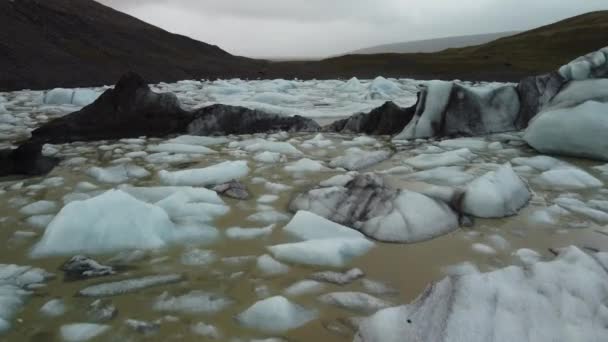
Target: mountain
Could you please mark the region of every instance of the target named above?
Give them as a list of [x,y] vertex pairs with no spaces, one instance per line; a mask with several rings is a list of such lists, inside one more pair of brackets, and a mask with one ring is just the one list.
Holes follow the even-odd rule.
[[593,12],[480,45],[449,49],[434,53],[348,55],[317,61],[266,61],[234,56],[216,46],[173,34],[91,0],[0,0],[0,91],[105,85],[115,83],[125,72],[134,71],[150,82],[170,82],[186,79],[244,78],[276,78],[325,79],[357,77],[362,78],[373,78],[377,76],[428,79],[451,79],[515,81],[526,76],[549,72],[579,56],[608,45],[608,11]]
[[484,34],[446,37],[442,38],[387,44],[357,50],[348,54],[368,54],[391,53],[429,53],[438,52],[450,48],[459,48],[484,44],[495,40],[501,38],[519,33],[519,31],[512,31],[507,32]]
[[509,81],[517,81],[526,76],[546,73],[556,69],[581,55],[597,50],[608,45],[608,11],[598,11],[584,14],[535,29],[476,46],[444,50],[436,53],[349,55],[326,59],[313,63],[292,62],[274,65],[275,74],[305,78],[319,77],[321,75],[325,78],[356,76],[360,78],[376,77],[377,75],[423,79],[451,79]]
[[123,74],[130,70],[137,72],[151,82],[198,78],[227,77],[231,76],[252,77],[262,62],[231,55],[218,47],[168,32],[91,0],[1,0],[0,5],[0,90],[28,88],[34,89],[112,84]]

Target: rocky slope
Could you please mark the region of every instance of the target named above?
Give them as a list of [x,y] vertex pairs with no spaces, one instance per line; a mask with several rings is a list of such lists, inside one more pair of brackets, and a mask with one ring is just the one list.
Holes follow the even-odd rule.
[[128,71],[137,72],[150,81],[172,81],[186,79],[239,76],[244,77],[253,76],[259,62],[249,59],[233,56],[218,47],[200,42],[180,35],[172,34],[91,0],[22,0],[0,2],[0,90],[15,89],[46,89],[60,86],[67,87],[113,84],[120,76]]

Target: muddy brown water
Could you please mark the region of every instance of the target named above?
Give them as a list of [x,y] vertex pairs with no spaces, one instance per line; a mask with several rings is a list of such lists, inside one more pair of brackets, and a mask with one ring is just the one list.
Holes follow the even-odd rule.
[[[60,202],[79,181],[95,182],[104,190],[113,186],[96,182],[83,171],[92,165],[107,166],[120,155],[109,156],[97,149],[102,143],[62,145],[61,154],[88,157],[87,164],[77,168],[60,166],[45,178],[24,180],[24,187],[16,191],[8,188],[19,180],[3,179],[0,185],[7,192],[0,195],[0,240],[5,244],[0,250],[0,262],[39,267],[58,275],[45,286],[36,290],[13,321],[13,329],[0,339],[4,341],[60,341],[59,330],[62,325],[87,321],[86,309],[94,299],[77,296],[78,291],[91,284],[153,274],[181,273],[186,277],[185,281],[109,298],[119,311],[118,316],[107,323],[113,329],[92,341],[201,341],[206,339],[191,332],[191,325],[202,322],[216,326],[223,336],[220,340],[279,337],[292,341],[352,341],[352,334],[340,335],[329,331],[325,326],[338,319],[362,315],[322,304],[317,299],[318,294],[290,298],[293,302],[319,311],[318,318],[299,328],[278,335],[264,334],[243,327],[233,318],[260,299],[255,287],[266,286],[270,295],[280,295],[289,285],[306,278],[313,272],[328,269],[292,265],[289,274],[267,278],[257,271],[254,261],[238,266],[226,265],[219,260],[208,266],[185,266],[180,261],[181,253],[192,247],[213,250],[219,257],[246,256],[259,256],[267,253],[266,246],[289,241],[280,228],[287,222],[278,222],[271,236],[254,240],[236,241],[224,237],[214,244],[179,245],[163,250],[147,252],[144,259],[130,264],[130,269],[114,276],[82,281],[65,282],[58,268],[69,256],[32,259],[27,254],[43,232],[29,227],[18,210],[22,205],[43,199]],[[518,263],[511,254],[519,248],[531,248],[549,259],[553,256],[549,249],[572,245],[605,251],[608,237],[594,232],[601,227],[580,218],[566,218],[554,227],[534,227],[524,218],[543,203],[539,199],[556,197],[557,193],[536,191],[535,200],[517,216],[492,220],[475,220],[474,225],[428,241],[408,245],[377,243],[370,252],[354,261],[351,266],[361,268],[368,278],[386,283],[398,290],[398,295],[381,297],[397,305],[411,302],[431,283],[446,276],[446,267],[467,261],[474,264],[483,272]],[[210,147],[219,151],[218,155],[204,156],[189,165],[161,167],[171,169],[204,167],[226,159],[248,159],[252,172],[243,180],[252,194],[251,200],[243,201],[225,199],[232,211],[212,224],[222,232],[229,227],[263,227],[264,224],[247,221],[248,216],[259,211],[257,198],[270,192],[256,178],[292,186],[290,190],[277,193],[281,198],[270,206],[286,214],[292,197],[341,172],[334,171],[308,173],[296,176],[283,170],[284,164],[265,165],[251,161],[251,156],[238,158],[224,145]],[[234,300],[235,304],[217,314],[209,315],[154,311],[152,307],[156,298],[166,291],[173,296],[187,293],[193,290],[208,291],[224,295]],[[307,157],[327,162],[333,157],[344,153],[347,147],[340,143],[355,136],[327,135],[333,143],[331,148],[304,150]],[[498,234],[509,242],[508,248],[490,256],[472,250],[472,243],[488,243],[487,237]],[[124,323],[126,319],[152,321],[164,319],[157,334],[146,336],[132,330]],[[67,307],[67,313],[57,318],[44,317],[39,311],[42,305],[54,297],[63,299]],[[51,177],[64,177],[62,186],[35,191],[27,190],[27,186]],[[402,165],[402,160],[412,154],[405,150],[387,161],[374,166],[369,170],[382,170]],[[345,286],[327,285],[322,293],[337,291],[365,291],[359,281]],[[159,180],[150,164],[137,162],[152,172],[152,177],[130,183],[139,186],[159,186]],[[416,189],[417,184],[400,181],[398,176],[388,176],[397,187]],[[482,156],[479,162],[504,162],[513,156]],[[15,231],[34,231],[38,236],[31,238],[14,238]],[[294,146],[315,135],[293,135]],[[370,150],[387,147],[388,142],[381,139],[379,144],[362,147]],[[586,169],[597,164],[585,161],[569,160]],[[117,254],[94,255],[97,260],[104,262]],[[91,152],[79,153],[74,149],[78,146],[94,147]],[[583,223],[581,229],[566,228],[576,222]],[[523,149],[520,155],[530,155],[530,151]],[[582,192],[582,197],[597,194]]]

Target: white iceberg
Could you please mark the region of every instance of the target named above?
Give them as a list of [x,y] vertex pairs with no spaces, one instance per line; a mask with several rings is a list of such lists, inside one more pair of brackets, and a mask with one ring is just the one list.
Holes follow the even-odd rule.
[[172,172],[163,170],[158,173],[162,184],[176,186],[201,186],[222,184],[227,182],[245,177],[249,172],[249,168],[246,161],[228,161],[219,164],[199,169],[191,169]]
[[309,310],[291,302],[282,296],[275,296],[256,303],[240,314],[236,316],[237,321],[246,327],[268,333],[283,333],[289,330],[302,326],[317,317],[317,312],[313,310]]

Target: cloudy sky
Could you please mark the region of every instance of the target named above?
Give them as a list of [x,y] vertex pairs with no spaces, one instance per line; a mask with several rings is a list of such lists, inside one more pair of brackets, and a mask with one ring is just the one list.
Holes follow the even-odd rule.
[[607,0],[98,0],[98,1],[172,32],[183,34],[205,42],[217,45],[234,54],[255,57],[316,57],[333,55],[379,44],[461,35],[529,29],[582,13],[608,8]]

